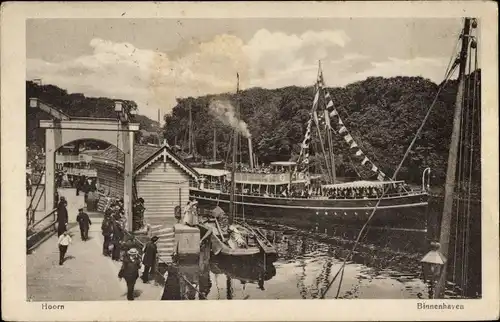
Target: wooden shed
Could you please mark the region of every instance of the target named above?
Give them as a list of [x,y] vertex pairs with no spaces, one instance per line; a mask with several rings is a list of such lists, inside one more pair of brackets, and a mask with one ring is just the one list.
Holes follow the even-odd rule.
[[[181,159],[167,146],[139,145],[135,144],[133,160],[134,166],[134,180],[137,196],[144,199],[146,209],[144,215],[145,223],[153,225],[171,226],[175,223],[174,210],[176,206],[184,206],[189,199],[189,190],[190,182],[198,180],[199,174]],[[113,146],[110,147],[98,154],[94,154],[92,160],[93,166],[97,171],[99,187],[104,189],[106,193],[117,198],[123,198],[123,153]]]

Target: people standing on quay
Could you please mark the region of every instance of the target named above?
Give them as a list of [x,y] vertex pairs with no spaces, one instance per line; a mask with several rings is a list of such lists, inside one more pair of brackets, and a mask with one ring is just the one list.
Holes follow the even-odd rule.
[[62,235],[67,229],[68,219],[67,206],[67,202],[64,196],[62,196],[59,203],[57,207],[57,213],[58,233],[58,237]]
[[112,221],[112,231],[111,242],[113,246],[112,255],[112,259],[116,261],[120,261],[120,255],[121,251],[120,246],[124,236],[123,232],[118,222],[113,218]]
[[103,245],[103,255],[106,256],[110,256],[109,246],[110,246],[113,229],[111,218],[109,214],[105,214],[104,219],[101,226],[102,234],[104,238]]
[[27,196],[32,196],[32,183],[31,179],[29,175],[26,175],[26,184]]
[[156,265],[157,259],[157,246],[156,244],[159,238],[157,236],[153,236],[149,242],[145,245],[143,253],[144,253],[143,258],[144,270],[142,275],[142,279],[144,283],[148,283],[149,281],[149,274],[154,271]]
[[64,231],[59,237],[58,239],[59,255],[59,265],[63,265],[66,253],[68,249],[69,244],[72,242],[71,236],[70,236],[68,231]]
[[123,277],[127,284],[127,298],[130,302],[130,300],[134,300],[134,296],[133,294],[136,281],[139,276],[139,270],[141,266],[141,261],[137,249],[131,248],[127,253],[123,260],[121,269],[118,274],[120,281]]
[[79,224],[79,226],[81,234],[81,239],[84,241],[88,240],[88,235],[89,227],[92,223],[87,213],[83,212],[83,208],[80,208],[76,219]]

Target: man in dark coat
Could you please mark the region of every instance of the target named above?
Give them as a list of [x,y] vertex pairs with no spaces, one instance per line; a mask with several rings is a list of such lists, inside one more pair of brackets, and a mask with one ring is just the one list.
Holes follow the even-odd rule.
[[102,234],[104,238],[103,247],[103,255],[106,256],[110,256],[109,247],[113,230],[112,222],[109,214],[105,214],[104,219],[101,226]]
[[81,239],[84,241],[88,240],[88,235],[89,227],[92,223],[87,213],[83,212],[83,208],[80,208],[76,219],[79,224],[81,235]]
[[165,283],[161,300],[181,300],[181,293],[180,278],[178,268],[174,266],[170,266],[167,271],[168,272],[164,275]]
[[121,247],[120,247],[122,240],[123,242],[124,234],[119,224],[116,220],[112,219],[112,227],[113,231],[112,233],[111,242],[113,246],[112,255],[112,259],[116,261],[120,261],[120,253]]
[[26,175],[26,184],[27,196],[32,196],[32,184],[31,179],[29,175]]
[[123,261],[122,266],[118,274],[119,279],[125,278],[127,285],[127,298],[129,301],[135,299],[133,294],[136,281],[139,276],[139,270],[141,266],[141,263],[137,249],[133,248],[128,251],[126,256],[125,256]]
[[149,281],[149,275],[154,269],[156,264],[157,258],[157,246],[156,244],[159,238],[157,236],[153,236],[149,242],[145,245],[143,258],[144,270],[142,277],[142,279],[144,283],[148,283]]
[[57,213],[58,233],[58,237],[64,233],[67,229],[68,217],[67,208],[67,202],[65,198],[66,197],[61,197],[59,203],[57,207]]

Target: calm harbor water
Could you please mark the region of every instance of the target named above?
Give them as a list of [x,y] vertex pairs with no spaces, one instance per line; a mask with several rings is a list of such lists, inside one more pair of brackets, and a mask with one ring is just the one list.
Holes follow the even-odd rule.
[[[343,245],[334,242],[328,243],[300,234],[294,234],[277,231],[280,239],[277,243],[279,251],[279,259],[271,265],[256,260],[253,265],[221,260],[212,260],[210,266],[210,273],[205,278],[210,280],[211,285],[208,299],[312,299],[320,297],[333,277],[342,265],[342,259],[350,249],[347,244]],[[418,270],[385,267],[381,269],[381,265],[387,261],[381,258],[377,260],[376,250],[365,254],[359,252],[352,262],[348,262],[346,266],[339,298],[389,299],[426,297],[427,287],[420,279]],[[325,298],[335,298],[339,284],[337,280],[330,289]]]
[[[203,291],[207,294],[208,299],[308,299],[319,298],[342,265],[343,260],[351,250],[359,230],[342,227],[320,227],[298,228],[288,223],[274,223],[268,220],[246,220],[253,225],[258,227],[265,232],[270,240],[274,240],[279,252],[278,260],[271,264],[259,259],[250,263],[243,263],[239,261],[211,259],[210,268],[201,273],[197,265],[180,267],[184,274]],[[436,223],[440,221],[439,214],[442,210],[442,200],[432,199],[429,206],[430,223],[429,232],[392,232],[377,230],[369,230],[357,247],[350,261],[346,265],[338,298],[349,299],[409,299],[428,298],[428,288],[422,279],[420,260],[428,250],[428,244],[437,230]],[[471,222],[470,265],[467,270],[475,273],[470,275],[466,297],[471,298],[480,297],[481,291],[480,230],[480,216]],[[457,269],[450,259],[451,273],[446,293],[447,297],[454,298],[463,297],[462,292],[454,284]],[[339,284],[338,278],[326,294],[325,298],[336,298]],[[454,249],[454,235],[449,249]],[[480,211],[480,204],[475,206],[475,211]]]

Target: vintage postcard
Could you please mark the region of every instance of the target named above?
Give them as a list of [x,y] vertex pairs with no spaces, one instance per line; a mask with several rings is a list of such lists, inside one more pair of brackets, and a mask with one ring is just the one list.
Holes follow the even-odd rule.
[[498,10],[495,2],[336,2],[48,3],[3,3],[1,9],[2,318],[9,321],[352,320],[478,320],[499,318],[498,131]]

